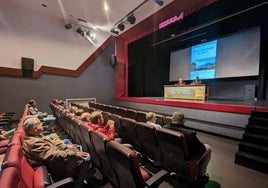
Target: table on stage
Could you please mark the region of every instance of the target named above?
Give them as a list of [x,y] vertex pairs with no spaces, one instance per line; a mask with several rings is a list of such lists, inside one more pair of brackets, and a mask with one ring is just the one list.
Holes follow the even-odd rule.
[[208,95],[208,86],[207,86],[204,84],[200,85],[164,85],[164,98],[167,99],[182,99],[197,100],[201,100],[203,101],[207,99]]

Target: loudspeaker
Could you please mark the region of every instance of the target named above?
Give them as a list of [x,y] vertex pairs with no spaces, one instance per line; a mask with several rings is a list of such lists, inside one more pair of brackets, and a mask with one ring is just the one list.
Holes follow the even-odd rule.
[[113,69],[116,65],[117,64],[116,57],[113,53],[110,58],[110,64],[112,65]]
[[30,58],[22,57],[21,62],[22,69],[23,73],[23,77],[32,77],[34,68],[34,59]]
[[245,94],[244,98],[247,99],[254,99],[255,97],[256,89],[256,85],[245,85]]

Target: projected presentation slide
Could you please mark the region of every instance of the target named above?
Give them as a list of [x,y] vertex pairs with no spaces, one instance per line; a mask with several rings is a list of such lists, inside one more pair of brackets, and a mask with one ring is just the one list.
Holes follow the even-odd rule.
[[215,71],[217,55],[217,40],[216,40],[201,44],[191,47],[191,64],[190,79],[195,79],[197,75],[201,79],[206,79],[215,78]]

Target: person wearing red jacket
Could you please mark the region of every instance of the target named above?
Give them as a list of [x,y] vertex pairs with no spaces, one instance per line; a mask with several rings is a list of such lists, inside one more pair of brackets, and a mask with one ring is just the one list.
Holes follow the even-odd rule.
[[101,132],[107,136],[110,140],[114,140],[115,138],[115,129],[114,124],[115,124],[113,120],[108,120],[106,125],[103,125],[104,121],[101,111],[93,111],[91,114],[91,121],[88,125],[94,130]]

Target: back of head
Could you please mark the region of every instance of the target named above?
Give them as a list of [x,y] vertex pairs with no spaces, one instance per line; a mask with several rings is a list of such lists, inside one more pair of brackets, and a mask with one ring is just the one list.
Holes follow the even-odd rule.
[[93,111],[91,114],[91,122],[95,124],[98,124],[98,119],[102,117],[101,111]]
[[172,122],[175,123],[179,123],[183,122],[184,118],[184,114],[178,111],[176,112],[174,112],[172,118]]
[[76,106],[70,106],[69,111],[70,113],[74,113],[75,114],[78,109]]
[[89,112],[85,112],[81,114],[80,119],[83,121],[87,121],[87,122],[92,120],[90,120],[91,118],[91,114]]
[[77,109],[77,111],[75,113],[76,116],[81,116],[82,114],[83,112],[84,114],[84,109]]
[[28,102],[29,105],[32,106],[37,102],[33,99],[30,99]]
[[157,115],[153,112],[150,112],[146,113],[146,121],[150,121]]

